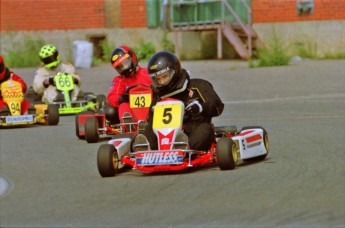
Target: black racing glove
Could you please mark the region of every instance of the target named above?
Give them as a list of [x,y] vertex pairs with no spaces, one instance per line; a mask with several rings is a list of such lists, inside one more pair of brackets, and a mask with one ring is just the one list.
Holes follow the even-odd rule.
[[195,100],[193,101],[189,104],[187,106],[185,109],[186,113],[186,115],[190,116],[194,116],[199,115],[202,111],[203,110],[202,106],[199,101]]
[[118,98],[118,102],[119,104],[124,103],[128,103],[129,101],[129,94],[128,93],[124,93]]
[[50,78],[46,78],[43,82],[43,86],[46,88],[50,85],[54,85],[55,84],[54,81],[54,77],[48,77]]
[[79,82],[79,80],[78,79],[73,77],[73,82],[76,86]]

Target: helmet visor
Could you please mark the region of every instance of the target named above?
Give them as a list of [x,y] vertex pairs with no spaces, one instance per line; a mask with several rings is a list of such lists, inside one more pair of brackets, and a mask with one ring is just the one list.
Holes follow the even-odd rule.
[[60,62],[60,58],[58,54],[58,52],[56,52],[52,55],[44,58],[41,58],[42,61],[46,67],[51,68],[57,67],[57,66]]
[[42,62],[46,65],[47,65],[56,61],[57,59],[57,57],[55,56],[49,56],[44,58],[43,57]]
[[167,68],[164,69],[152,74],[150,74],[151,79],[155,87],[159,87],[164,86],[169,84],[175,73],[175,71],[167,67]]
[[116,69],[116,70],[119,74],[123,74],[126,70],[130,69],[132,64],[130,56],[127,54],[126,54],[122,56],[111,65]]

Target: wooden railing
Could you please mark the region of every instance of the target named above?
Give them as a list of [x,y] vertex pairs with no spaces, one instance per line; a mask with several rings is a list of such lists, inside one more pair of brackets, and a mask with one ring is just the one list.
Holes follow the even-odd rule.
[[241,28],[245,33],[247,37],[247,47],[249,52],[249,56],[252,56],[252,33],[250,29],[251,27],[251,10],[247,3],[246,4],[245,0],[240,0],[247,12],[247,26],[246,26],[238,15],[228,2],[227,0],[222,0],[222,2],[225,7],[222,7],[223,11],[222,12],[222,19],[223,23],[226,23],[230,25],[231,27],[232,23],[227,21],[225,15],[226,9],[229,11],[234,18],[236,22]]

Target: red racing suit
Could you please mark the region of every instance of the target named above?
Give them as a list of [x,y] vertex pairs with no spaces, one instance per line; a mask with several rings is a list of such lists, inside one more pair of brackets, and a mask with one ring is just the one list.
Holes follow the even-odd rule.
[[[6,68],[6,72],[5,76],[1,81],[0,79],[0,84],[6,81],[11,79],[20,83],[22,87],[23,94],[25,94],[27,90],[27,86],[24,80],[19,76],[13,72]],[[21,114],[23,114],[27,112],[29,108],[30,104],[27,100],[24,100],[21,105]],[[0,110],[6,105],[0,93]]]
[[148,86],[152,85],[152,82],[148,74],[147,68],[139,67],[138,68],[135,74],[128,78],[127,78],[122,75],[116,76],[112,81],[112,83],[107,96],[108,103],[113,107],[118,108],[119,117],[121,118],[125,112],[126,112],[130,113],[133,117],[133,114],[129,106],[129,103],[126,102],[119,104],[119,99],[126,91],[129,87],[139,84],[150,85]]

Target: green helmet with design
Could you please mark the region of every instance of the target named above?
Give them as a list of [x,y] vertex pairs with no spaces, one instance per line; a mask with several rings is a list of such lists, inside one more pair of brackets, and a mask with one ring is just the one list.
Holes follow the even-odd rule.
[[59,54],[57,49],[54,45],[48,44],[46,45],[45,45],[40,49],[39,56],[45,67],[49,69],[53,69],[57,67],[60,63],[61,62]]

